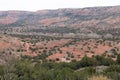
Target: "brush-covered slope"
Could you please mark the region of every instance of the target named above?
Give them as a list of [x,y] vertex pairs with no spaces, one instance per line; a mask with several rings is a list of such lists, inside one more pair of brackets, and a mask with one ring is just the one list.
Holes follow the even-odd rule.
[[118,38],[119,37],[120,25],[120,6],[116,6],[112,7],[93,7],[89,8],[71,9],[66,9],[48,10],[42,10],[34,12],[18,11],[1,11],[0,14],[0,29],[3,31],[0,31],[2,33],[6,33],[10,34],[17,33],[29,33],[40,34],[45,35],[43,34],[48,33],[47,35],[54,35],[53,33],[57,33],[55,35],[64,36],[71,36],[71,34],[73,38],[73,36],[86,37],[91,37],[95,36],[95,38],[100,38],[104,36],[107,37],[114,37],[114,36]]

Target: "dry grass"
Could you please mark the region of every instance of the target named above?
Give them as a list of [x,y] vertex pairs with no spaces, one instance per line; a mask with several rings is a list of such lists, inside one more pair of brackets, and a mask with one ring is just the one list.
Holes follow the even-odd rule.
[[98,76],[94,76],[88,79],[89,80],[112,80],[106,77],[107,76],[100,75]]

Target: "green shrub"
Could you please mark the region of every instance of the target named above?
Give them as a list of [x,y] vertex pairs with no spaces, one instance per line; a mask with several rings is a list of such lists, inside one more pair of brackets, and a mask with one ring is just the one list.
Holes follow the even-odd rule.
[[105,71],[106,73],[109,72],[120,72],[120,65],[112,65],[108,67]]
[[85,57],[84,56],[80,62],[79,60],[79,67],[83,67],[94,66],[98,65],[98,63],[96,59],[94,58],[90,58],[86,56]]

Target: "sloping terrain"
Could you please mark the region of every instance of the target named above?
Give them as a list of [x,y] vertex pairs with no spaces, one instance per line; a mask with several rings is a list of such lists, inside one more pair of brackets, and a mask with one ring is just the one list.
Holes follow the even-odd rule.
[[11,59],[14,58],[20,59],[22,55],[23,56],[26,55],[33,56],[35,56],[38,55],[30,51],[30,44],[26,42],[26,43],[20,40],[22,39],[14,37],[13,37],[6,35],[0,34],[0,64],[2,64]]
[[112,7],[98,7],[88,8],[72,9],[68,9],[46,10],[42,10],[34,12],[20,11],[1,11],[0,14],[0,34],[1,32],[0,39],[0,45],[1,59],[5,57],[9,58],[9,55],[15,56],[28,55],[34,57],[39,60],[46,60],[60,62],[69,62],[73,60],[77,60],[77,61],[81,60],[84,56],[92,57],[98,55],[103,55],[106,57],[111,57],[114,61],[116,58],[116,53],[117,55],[120,51],[120,40],[119,42],[120,34],[120,6],[116,6]]
[[89,8],[71,9],[66,9],[48,10],[42,10],[34,12],[20,11],[1,11],[0,14],[0,26],[1,33],[14,34],[25,34],[23,33],[30,34],[30,33],[32,34],[52,36],[71,37],[90,38],[103,38],[101,37],[110,38],[119,38],[120,24],[120,6],[116,6],[112,7],[93,7]]
[[[87,57],[93,58],[94,56],[101,55],[107,58],[112,58],[110,59],[116,60],[117,56],[120,52],[120,40],[110,39],[85,39],[73,38],[69,38],[53,37],[44,36],[34,35],[16,35],[17,36],[15,37],[20,37],[22,42],[24,43],[25,54],[34,57],[31,59],[35,60],[33,59],[40,61],[40,60],[42,61],[46,60],[56,62],[70,62],[76,60],[76,61],[80,61],[84,56],[89,56]],[[11,36],[15,36],[15,35],[13,35]]]

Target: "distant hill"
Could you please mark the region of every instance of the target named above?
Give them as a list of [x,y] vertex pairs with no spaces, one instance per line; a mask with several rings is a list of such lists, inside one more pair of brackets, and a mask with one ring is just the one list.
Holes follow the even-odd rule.
[[[72,38],[73,36],[82,37],[91,37],[91,36],[96,38],[107,37],[111,38],[112,37],[119,38],[120,28],[120,6],[112,6],[108,7],[92,7],[76,9],[69,9],[71,8],[52,10],[42,10],[34,12],[20,11],[1,11],[0,14],[0,27],[1,33],[14,34],[18,33],[22,34],[23,33],[42,34],[48,33],[48,35],[53,35],[53,33],[56,33],[56,35],[61,35],[66,37],[66,35],[67,33],[67,36],[71,36],[71,32],[72,34]],[[70,35],[68,35],[69,32]],[[49,34],[50,33],[52,34]]]

